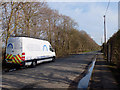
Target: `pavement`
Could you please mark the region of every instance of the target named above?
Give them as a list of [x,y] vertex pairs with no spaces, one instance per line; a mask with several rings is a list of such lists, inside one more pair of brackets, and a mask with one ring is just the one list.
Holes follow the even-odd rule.
[[91,78],[91,80],[90,80],[88,89],[91,90],[107,90],[105,89],[110,90],[120,90],[119,86],[118,88],[118,83],[116,81],[113,75],[112,74],[112,73],[108,67],[106,60],[103,59],[103,55],[101,54],[99,54],[98,56],[97,54],[96,62]]

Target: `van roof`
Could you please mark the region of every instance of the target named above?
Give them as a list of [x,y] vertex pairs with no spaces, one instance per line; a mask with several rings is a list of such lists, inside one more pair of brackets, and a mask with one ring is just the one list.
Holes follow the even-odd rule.
[[12,36],[8,38],[28,38],[41,40],[48,41],[43,39],[31,37],[25,36]]

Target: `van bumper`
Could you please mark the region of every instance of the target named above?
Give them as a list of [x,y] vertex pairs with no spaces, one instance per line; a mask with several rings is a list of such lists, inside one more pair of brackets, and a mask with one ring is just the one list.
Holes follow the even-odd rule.
[[16,63],[12,63],[6,62],[6,66],[10,67],[8,66],[12,67],[10,66],[14,67],[18,67],[25,66],[25,62],[21,62],[20,64]]

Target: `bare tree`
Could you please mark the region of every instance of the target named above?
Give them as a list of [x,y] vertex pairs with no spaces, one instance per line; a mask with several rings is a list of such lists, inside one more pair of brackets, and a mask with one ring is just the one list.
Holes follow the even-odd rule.
[[10,36],[25,36],[43,39],[48,40],[52,45],[55,48],[57,56],[61,56],[72,53],[77,53],[81,51],[92,50],[99,47],[90,37],[86,32],[82,31],[80,31],[77,29],[78,25],[75,21],[68,16],[60,14],[59,13],[57,10],[50,9],[46,2],[7,2],[2,4],[2,8],[3,12],[2,15],[3,33],[2,38],[6,45],[7,45],[7,41]]

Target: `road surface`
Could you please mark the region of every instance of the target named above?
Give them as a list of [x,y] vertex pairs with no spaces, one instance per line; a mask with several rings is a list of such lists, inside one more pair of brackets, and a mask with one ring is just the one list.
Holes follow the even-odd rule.
[[83,73],[85,71],[86,67],[93,59],[96,53],[94,51],[93,53],[81,54],[72,55],[64,58],[57,58],[55,62],[51,62],[43,63],[39,65],[36,66],[36,68],[27,68],[18,70],[11,72],[4,72],[4,70],[3,69],[2,78],[2,87],[3,89],[16,88],[21,89],[28,88],[32,89],[33,88],[70,88],[72,84],[75,80],[79,79],[82,72]]

